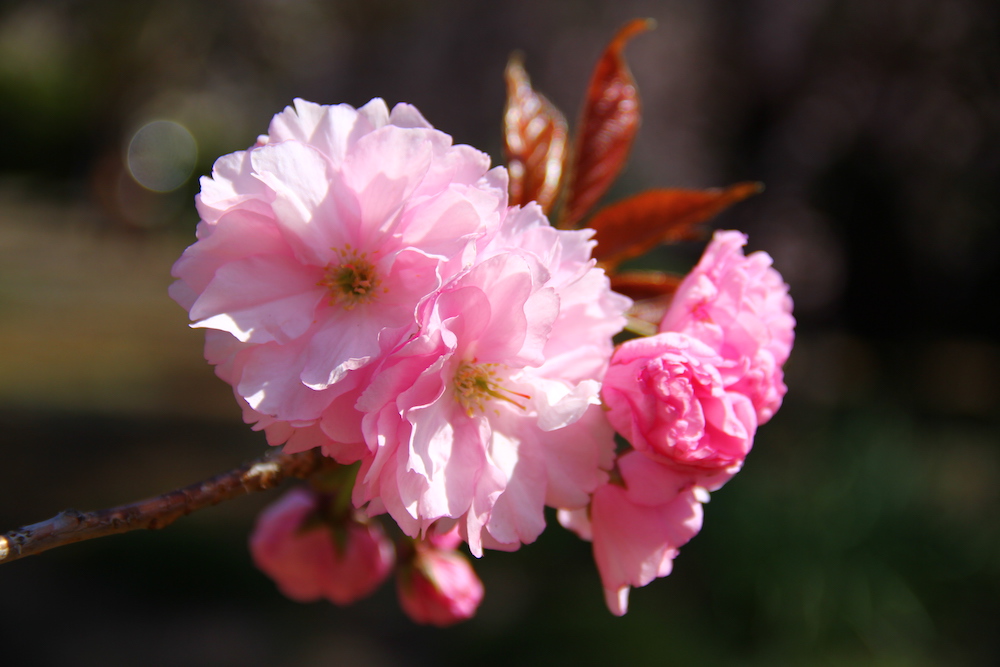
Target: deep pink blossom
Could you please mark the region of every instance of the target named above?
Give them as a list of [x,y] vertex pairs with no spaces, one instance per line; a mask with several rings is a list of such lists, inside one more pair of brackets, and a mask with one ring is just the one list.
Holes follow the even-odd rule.
[[738,470],[751,447],[756,427],[756,415],[750,400],[741,393],[726,390],[718,368],[723,358],[705,344],[685,334],[669,332],[628,341],[616,350],[604,381],[603,396],[608,409],[607,417],[612,426],[638,450],[656,460],[685,469],[692,468],[700,474],[725,473],[727,477]]
[[589,510],[563,511],[559,513],[560,522],[585,539],[592,540],[594,556],[602,582],[606,602],[612,613],[620,616],[626,613],[630,588],[645,586],[656,578],[670,575],[673,561],[682,546],[698,533],[702,524],[702,504],[708,500],[708,491],[698,483],[698,478],[657,462],[639,452],[632,451],[619,458],[617,466],[621,483],[610,482],[596,490]]
[[762,251],[744,257],[742,249],[748,238],[738,231],[717,231],[698,264],[680,285],[660,325],[660,331],[683,332],[706,343],[722,356],[723,362],[717,365],[727,389],[740,392],[749,397],[757,412],[758,425],[767,422],[780,406],[787,389],[783,381],[782,366],[788,358],[794,338],[794,321],[788,287],[771,264],[771,257]]
[[402,609],[414,622],[444,627],[469,619],[474,615],[483,597],[484,588],[468,560],[457,551],[440,549],[420,543],[411,562],[401,566],[397,573],[397,592]]
[[609,422],[636,448],[617,458],[617,477],[595,491],[588,509],[559,512],[560,523],[591,541],[609,609],[618,616],[626,613],[629,589],[669,574],[679,549],[701,529],[702,504],[739,469],[751,447],[756,427],[774,415],[786,390],[780,369],[791,351],[794,323],[788,289],[764,252],[742,255],[746,237],[738,232],[717,232],[698,265],[681,283],[661,323],[659,335],[627,341],[617,349],[605,378],[603,392]]
[[256,565],[273,579],[281,591],[290,598],[304,602],[325,598],[339,605],[349,604],[370,594],[386,579],[394,563],[394,548],[377,523],[350,519],[334,526],[316,516],[318,497],[306,489],[298,488],[292,490],[261,513],[250,539],[250,550]]
[[506,204],[506,173],[501,169],[489,170],[489,157],[469,147],[453,145],[449,136],[432,128],[411,105],[398,105],[390,112],[378,98],[357,110],[347,105],[321,106],[300,100],[273,118],[269,131],[254,147],[218,159],[211,178],[201,179],[199,239],[174,266],[171,295],[189,311],[194,326],[225,332],[248,346],[239,352],[239,376],[233,378],[235,390],[255,412],[287,423],[321,423],[324,410],[340,395],[357,386],[346,377],[371,363],[414,330],[416,305],[471,261],[480,239],[495,230]]
[[509,212],[496,239],[483,245],[473,266],[445,286],[421,308],[420,333],[387,356],[355,406],[364,413],[363,432],[373,456],[364,459],[355,489],[355,504],[368,503],[368,512],[388,511],[409,536],[421,535],[437,520],[456,519],[474,554],[481,555],[483,547],[513,549],[536,538],[544,527],[543,506],[578,508],[587,504],[590,492],[605,480],[614,450],[613,434],[599,410],[599,382],[611,353],[611,338],[623,325],[628,300],[610,292],[608,280],[590,258],[590,231],[568,232],[551,229],[537,205]]

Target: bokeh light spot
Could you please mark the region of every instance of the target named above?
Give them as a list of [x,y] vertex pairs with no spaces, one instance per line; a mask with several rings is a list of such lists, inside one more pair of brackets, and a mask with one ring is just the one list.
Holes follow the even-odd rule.
[[158,120],[146,124],[134,134],[129,144],[127,154],[127,163],[129,171],[135,180],[145,188],[158,192],[168,192],[176,189],[185,183],[193,172],[197,158],[197,142],[189,130],[176,122],[165,120]]

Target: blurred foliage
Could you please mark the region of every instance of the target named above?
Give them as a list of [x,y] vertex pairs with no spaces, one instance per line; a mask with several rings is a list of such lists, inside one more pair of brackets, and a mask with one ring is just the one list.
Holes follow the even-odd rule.
[[[722,214],[717,226],[746,230],[752,248],[770,251],[795,297],[799,336],[789,364],[787,405],[761,432],[743,473],[711,499],[702,533],[683,549],[671,576],[633,593],[630,613],[618,620],[606,612],[588,546],[556,526],[516,554],[489,553],[477,564],[488,590],[478,618],[448,631],[414,627],[398,610],[391,585],[351,608],[289,602],[251,564],[244,544],[255,513],[270,497],[244,498],[195,515],[165,530],[72,546],[3,567],[0,636],[8,661],[19,664],[265,665],[617,664],[794,665],[994,665],[1000,657],[1000,344],[992,315],[1000,282],[1000,6],[988,0],[666,0],[578,0],[471,2],[459,0],[148,0],[8,0],[0,5],[0,442],[6,473],[0,486],[0,520],[8,528],[43,519],[66,507],[105,507],[181,486],[259,454],[265,441],[242,425],[229,392],[200,357],[201,336],[166,295],[170,264],[192,237],[196,177],[169,194],[146,191],[131,178],[123,156],[136,129],[153,120],[168,119],[187,127],[199,145],[195,175],[209,173],[214,157],[250,145],[274,113],[297,96],[319,102],[362,104],[375,95],[415,104],[434,125],[500,158],[504,66],[511,51],[521,49],[535,87],[574,120],[594,61],[614,31],[631,18],[653,16],[659,28],[628,46],[645,113],[631,161],[607,202],[653,187],[702,188],[761,180],[768,190]],[[645,265],[682,271],[694,263],[702,246],[695,243],[650,253]]]

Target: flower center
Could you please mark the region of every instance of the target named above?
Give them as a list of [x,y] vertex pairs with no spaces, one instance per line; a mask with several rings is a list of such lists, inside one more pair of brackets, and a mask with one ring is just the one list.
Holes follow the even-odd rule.
[[512,396],[530,400],[531,396],[505,389],[499,382],[495,369],[498,364],[480,364],[464,362],[459,366],[454,378],[455,396],[470,418],[476,408],[485,412],[484,403],[494,398],[508,402],[523,410],[527,407],[516,401]]
[[381,281],[367,252],[359,253],[348,244],[342,249],[333,249],[339,256],[339,260],[326,265],[323,279],[317,284],[327,289],[330,295],[330,305],[341,304],[345,310],[352,310],[356,305],[368,303],[374,300],[379,292],[387,292],[388,288],[379,289]]

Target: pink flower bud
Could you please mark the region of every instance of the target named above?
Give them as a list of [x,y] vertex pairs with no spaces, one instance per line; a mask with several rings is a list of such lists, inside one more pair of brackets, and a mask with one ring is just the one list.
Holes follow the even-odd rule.
[[425,536],[425,541],[437,549],[449,551],[457,549],[462,542],[459,526],[457,522],[445,520],[438,520],[430,528]]
[[273,579],[282,593],[292,599],[303,602],[325,598],[339,605],[347,605],[371,594],[387,577],[394,563],[394,548],[378,524],[350,519],[335,527],[321,521],[311,521],[317,506],[318,497],[306,488],[296,488],[268,507],[259,517],[250,539],[250,549],[256,566]]
[[418,545],[413,561],[399,570],[397,578],[397,588],[401,607],[414,622],[444,627],[472,618],[482,599],[484,592],[483,586],[467,559],[456,551],[447,551],[424,545]]

